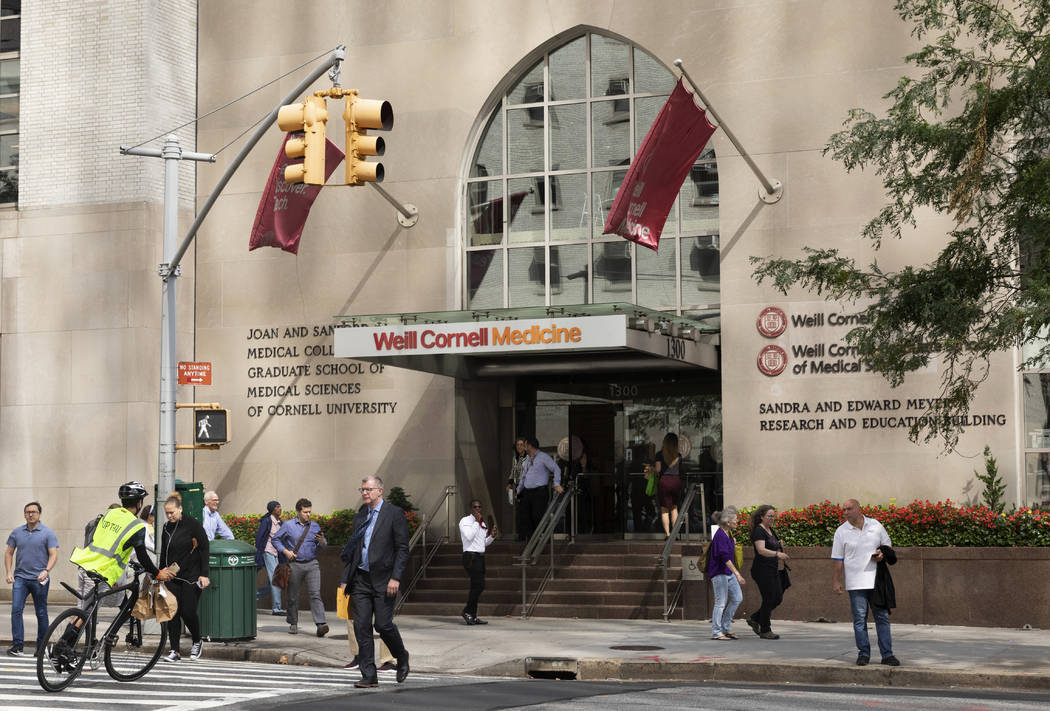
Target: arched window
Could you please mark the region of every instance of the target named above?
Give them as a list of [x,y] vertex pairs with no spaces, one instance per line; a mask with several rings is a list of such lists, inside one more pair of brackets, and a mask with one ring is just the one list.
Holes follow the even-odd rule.
[[619,39],[589,32],[537,52],[538,60],[500,96],[474,143],[465,181],[464,270],[464,307],[470,309],[623,302],[690,315],[717,314],[719,302],[719,195],[717,165],[712,147],[707,145],[682,187],[664,229],[658,253],[616,237],[601,235],[606,217],[635,152],[675,84],[675,75],[645,51]]

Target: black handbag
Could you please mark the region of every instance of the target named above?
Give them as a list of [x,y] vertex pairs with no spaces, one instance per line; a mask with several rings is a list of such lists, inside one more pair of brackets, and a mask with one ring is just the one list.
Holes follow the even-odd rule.
[[790,567],[785,563],[784,567],[780,569],[779,573],[782,590],[786,591],[791,585],[791,582],[789,574]]

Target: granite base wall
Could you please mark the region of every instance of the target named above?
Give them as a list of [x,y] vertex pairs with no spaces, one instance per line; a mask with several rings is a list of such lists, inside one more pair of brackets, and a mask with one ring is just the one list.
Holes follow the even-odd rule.
[[[1037,628],[1050,628],[1050,548],[943,548],[896,548],[898,563],[890,568],[896,591],[897,607],[892,612],[891,621],[909,624],[949,625],[993,627],[1020,627],[1027,624]],[[832,592],[833,564],[828,547],[808,548],[787,548],[792,585],[785,594],[783,603],[773,612],[774,626],[776,619],[841,622],[850,620],[848,596]],[[707,580],[685,583],[683,602],[685,619],[709,619],[713,602],[710,584]],[[744,596],[738,615],[755,610],[760,604],[760,594],[749,573],[753,555],[745,548],[744,574],[748,582],[743,588]]]

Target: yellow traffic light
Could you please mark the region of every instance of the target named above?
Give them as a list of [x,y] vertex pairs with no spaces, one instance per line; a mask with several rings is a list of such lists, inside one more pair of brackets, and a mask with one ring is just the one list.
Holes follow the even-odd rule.
[[361,185],[367,182],[383,182],[384,170],[382,163],[365,161],[367,156],[382,156],[385,152],[385,140],[381,137],[367,135],[367,129],[391,130],[393,123],[393,111],[389,102],[381,100],[371,100],[358,98],[356,90],[352,90],[345,96],[345,107],[343,117],[346,124],[346,185]]
[[286,183],[303,183],[322,186],[325,182],[326,122],[328,118],[325,97],[311,96],[302,103],[283,106],[279,109],[277,121],[280,129],[286,132],[302,132],[304,136],[289,139],[286,144],[286,155],[290,158],[304,157],[304,162],[286,166],[284,177]]

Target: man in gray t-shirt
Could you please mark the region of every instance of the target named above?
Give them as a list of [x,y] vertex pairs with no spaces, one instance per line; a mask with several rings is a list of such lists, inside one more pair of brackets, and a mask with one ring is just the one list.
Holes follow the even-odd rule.
[[13,530],[7,540],[5,559],[6,581],[13,586],[11,620],[13,643],[7,654],[11,656],[24,656],[24,633],[23,612],[27,597],[32,595],[37,619],[37,648],[39,648],[49,625],[47,609],[47,597],[49,586],[49,575],[57,560],[58,542],[55,533],[39,521],[43,507],[36,501],[25,504],[24,513],[26,524]]

